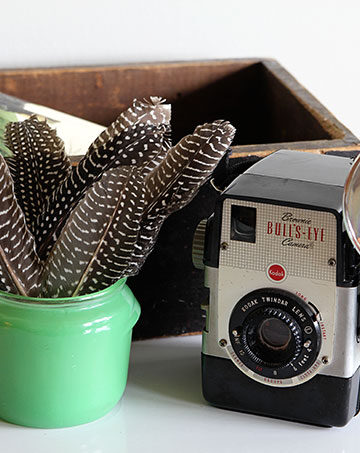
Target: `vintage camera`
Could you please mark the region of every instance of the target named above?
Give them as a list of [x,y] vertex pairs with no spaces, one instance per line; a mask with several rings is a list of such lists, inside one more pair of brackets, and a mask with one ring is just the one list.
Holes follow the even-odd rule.
[[282,150],[258,162],[240,176],[220,195],[213,216],[200,223],[194,237],[193,254],[194,263],[205,268],[205,284],[210,290],[209,302],[206,306],[206,326],[203,332],[202,363],[203,394],[206,400],[219,407],[324,426],[344,426],[359,410],[359,396],[360,358],[358,302],[359,270],[359,257],[345,229],[342,213],[344,186],[353,162],[348,158]]

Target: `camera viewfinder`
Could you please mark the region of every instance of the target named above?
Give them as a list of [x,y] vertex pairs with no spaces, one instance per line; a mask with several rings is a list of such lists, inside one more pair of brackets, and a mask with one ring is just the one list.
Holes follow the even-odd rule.
[[244,242],[255,243],[256,233],[256,208],[252,208],[248,207],[232,205],[231,210],[231,240],[241,241]]

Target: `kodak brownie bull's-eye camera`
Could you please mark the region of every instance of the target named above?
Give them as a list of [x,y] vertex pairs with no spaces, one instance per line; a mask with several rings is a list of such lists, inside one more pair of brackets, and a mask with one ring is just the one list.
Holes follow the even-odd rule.
[[211,403],[219,407],[326,426],[343,426],[359,411],[360,345],[358,335],[358,286],[359,282],[358,255],[345,228],[342,213],[344,186],[351,168],[351,160],[343,157],[325,156],[293,151],[278,151],[253,166],[233,182],[220,196],[213,216],[200,223],[194,238],[194,262],[205,266],[205,285],[210,288],[210,303],[205,306],[207,318],[203,336],[202,367],[204,396]]

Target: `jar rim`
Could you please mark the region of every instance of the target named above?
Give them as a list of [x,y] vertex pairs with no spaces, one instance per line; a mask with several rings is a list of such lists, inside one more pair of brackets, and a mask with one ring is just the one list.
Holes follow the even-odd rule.
[[83,305],[89,302],[93,302],[99,300],[120,289],[123,287],[127,279],[126,277],[119,279],[119,280],[107,288],[89,294],[70,297],[48,298],[32,297],[0,291],[0,302],[12,303],[17,305],[21,305],[41,307],[61,306],[62,307]]

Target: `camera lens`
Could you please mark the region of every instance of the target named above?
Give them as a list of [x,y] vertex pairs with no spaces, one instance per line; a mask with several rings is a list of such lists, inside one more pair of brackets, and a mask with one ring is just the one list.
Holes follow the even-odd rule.
[[296,376],[302,376],[310,370],[317,358],[321,343],[321,332],[319,323],[312,308],[298,297],[286,291],[274,288],[265,288],[251,292],[240,299],[232,311],[229,322],[229,334],[232,350],[229,349],[230,356],[236,364],[241,364],[240,369],[250,376],[275,379],[291,379]]
[[262,343],[267,347],[272,350],[284,350],[289,345],[291,338],[291,332],[287,325],[283,322],[277,318],[270,318],[264,320],[261,324],[259,328],[259,338]]
[[266,366],[274,368],[285,366],[298,355],[301,346],[302,336],[300,327],[296,321],[283,310],[273,307],[265,307],[253,311],[247,318],[242,328],[242,338],[249,356],[257,363]]

